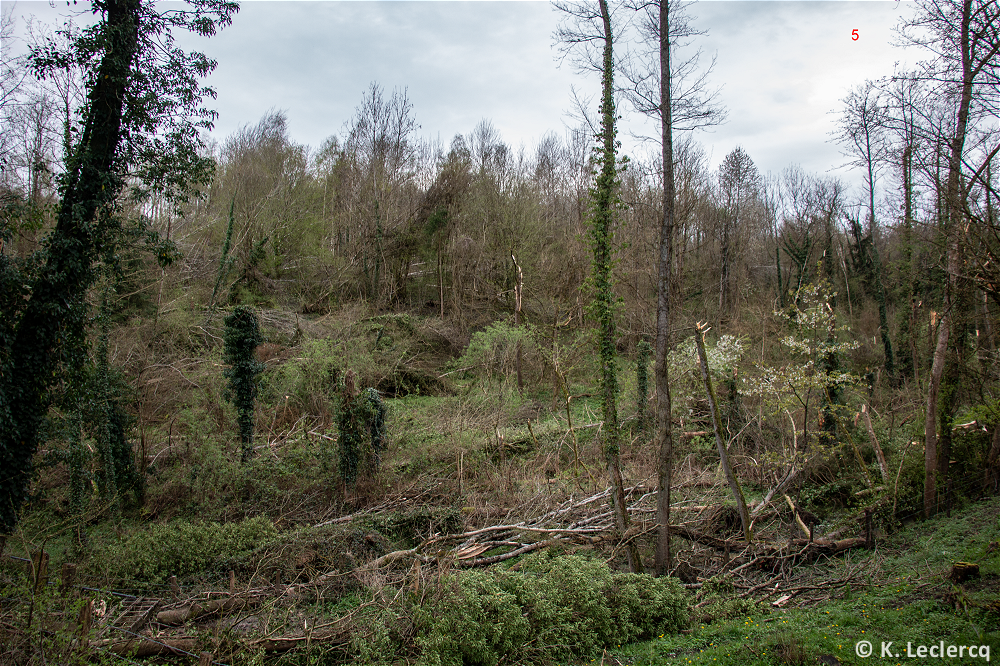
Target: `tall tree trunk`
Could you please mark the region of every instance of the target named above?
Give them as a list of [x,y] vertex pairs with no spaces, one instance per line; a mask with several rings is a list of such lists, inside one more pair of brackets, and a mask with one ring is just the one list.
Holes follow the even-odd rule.
[[672,124],[669,27],[669,0],[660,0],[659,13],[661,86],[660,94],[663,174],[663,217],[661,226],[658,269],[657,315],[655,351],[655,366],[657,403],[656,408],[656,441],[659,445],[658,458],[657,511],[658,534],[655,558],[656,574],[666,575],[671,567],[670,538],[670,491],[672,480],[672,453],[671,400],[668,367],[670,340],[673,275],[672,271],[675,206],[675,186],[672,150]]
[[[968,306],[970,286],[963,274],[963,246],[965,191],[961,170],[972,100],[974,79],[979,70],[973,68],[971,46],[972,0],[963,0],[960,27],[960,40],[962,67],[961,91],[954,135],[951,139],[947,181],[943,205],[943,225],[947,248],[946,258],[948,277],[943,311],[935,349],[927,403],[925,430],[925,515],[933,514],[936,485],[947,477],[950,451],[939,450],[936,427],[950,428],[950,423],[956,404],[954,392],[957,388],[959,368],[946,372],[947,363],[961,363],[964,358],[966,313],[961,311]],[[945,403],[939,404],[943,376],[949,384],[944,387]],[[943,433],[944,445],[950,445],[950,432]],[[933,442],[935,451],[929,450]]]
[[[619,539],[625,540],[629,524],[623,481],[620,468],[620,439],[617,410],[616,333],[612,279],[612,232],[617,183],[616,111],[614,101],[614,82],[613,37],[607,0],[598,0],[604,26],[604,36],[601,139],[601,170],[595,186],[592,234],[594,256],[593,269],[596,309],[600,327],[599,342],[603,419],[602,446],[612,487],[612,507]],[[635,543],[625,542],[624,546],[630,569],[633,573],[642,573],[643,566]]]
[[950,317],[946,311],[940,319],[937,338],[929,382],[925,416],[925,472],[924,495],[924,515],[926,519],[934,514],[936,501],[938,464],[937,459],[938,450],[937,431],[938,396],[945,365],[945,360],[948,344]]

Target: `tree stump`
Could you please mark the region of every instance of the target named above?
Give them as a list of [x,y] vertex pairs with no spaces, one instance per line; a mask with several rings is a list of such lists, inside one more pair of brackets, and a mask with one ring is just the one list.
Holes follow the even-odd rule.
[[72,594],[75,582],[76,564],[70,563],[63,563],[61,571],[60,593],[63,597]]
[[956,562],[953,566],[949,578],[956,583],[962,583],[971,578],[978,578],[980,575],[979,565],[974,563],[962,562]]

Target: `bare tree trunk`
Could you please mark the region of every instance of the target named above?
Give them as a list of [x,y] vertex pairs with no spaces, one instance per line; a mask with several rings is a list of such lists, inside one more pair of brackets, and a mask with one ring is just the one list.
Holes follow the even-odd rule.
[[709,368],[704,343],[704,335],[710,329],[702,324],[698,324],[698,331],[695,337],[699,355],[701,372],[711,408],[715,437],[722,467],[734,497],[740,515],[744,536],[747,543],[751,543],[751,521],[743,493],[731,467],[728,455],[727,447],[722,435],[721,415],[709,373]]
[[936,430],[938,405],[938,395],[945,364],[945,359],[948,342],[950,317],[947,312],[941,317],[929,383],[925,420],[925,475],[924,498],[924,515],[926,519],[933,515],[936,501],[937,447],[937,434]]
[[661,227],[658,270],[657,318],[655,352],[656,396],[656,440],[659,446],[658,459],[657,509],[658,534],[655,558],[655,568],[658,575],[666,575],[671,567],[670,538],[670,488],[672,480],[672,455],[671,400],[668,370],[668,356],[672,318],[671,305],[673,245],[675,206],[675,190],[672,143],[672,110],[670,65],[669,12],[668,0],[660,0],[659,15],[661,88],[660,92],[663,176],[663,217]]
[[[960,307],[968,305],[964,296],[963,258],[962,244],[965,192],[961,171],[964,148],[973,97],[973,83],[978,70],[972,62],[971,25],[973,9],[971,0],[963,0],[961,10],[960,40],[962,73],[961,90],[954,134],[950,141],[950,150],[943,220],[947,251],[948,283],[931,373],[927,404],[925,431],[925,518],[933,513],[938,475],[947,476],[949,451],[938,452],[937,424],[948,426],[954,403],[954,389],[952,378],[957,382],[957,368],[950,372],[945,394],[945,405],[939,405],[939,396],[949,348],[953,350],[953,364],[963,358],[964,335],[950,336],[950,330],[956,321],[964,321],[964,312],[959,312]],[[955,333],[964,333],[964,326],[959,325]],[[950,444],[950,431],[942,434]]]
[[[516,329],[520,327],[520,317],[522,302],[522,294],[523,274],[522,270],[512,252],[511,256],[515,269],[515,298],[514,325]],[[522,344],[519,338],[517,343],[515,363],[518,391],[523,394],[522,357]]]

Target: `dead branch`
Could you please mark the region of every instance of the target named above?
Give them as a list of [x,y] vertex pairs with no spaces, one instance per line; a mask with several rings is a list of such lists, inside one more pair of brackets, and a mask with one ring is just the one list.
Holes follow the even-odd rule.
[[890,472],[882,449],[875,434],[872,424],[869,412],[866,405],[862,405],[861,409],[861,413],[865,422],[867,429],[879,463],[883,484],[888,484]]
[[560,539],[554,538],[548,540],[525,545],[510,552],[493,556],[467,561],[460,562],[461,566],[466,567],[488,566],[500,562],[546,547],[556,545],[562,542]]

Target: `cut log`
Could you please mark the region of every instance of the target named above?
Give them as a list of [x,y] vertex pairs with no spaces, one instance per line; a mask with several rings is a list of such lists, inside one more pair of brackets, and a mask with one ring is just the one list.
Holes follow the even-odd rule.
[[93,647],[98,647],[118,655],[139,658],[155,656],[167,656],[174,655],[181,656],[191,654],[199,648],[199,639],[191,637],[178,637],[176,638],[163,638],[155,640],[146,638],[126,640],[111,640],[99,641],[92,643]]
[[213,600],[202,603],[194,603],[179,608],[160,611],[157,615],[157,622],[169,626],[177,626],[203,616],[227,612],[245,607],[249,600],[241,597],[229,597],[231,598]]

